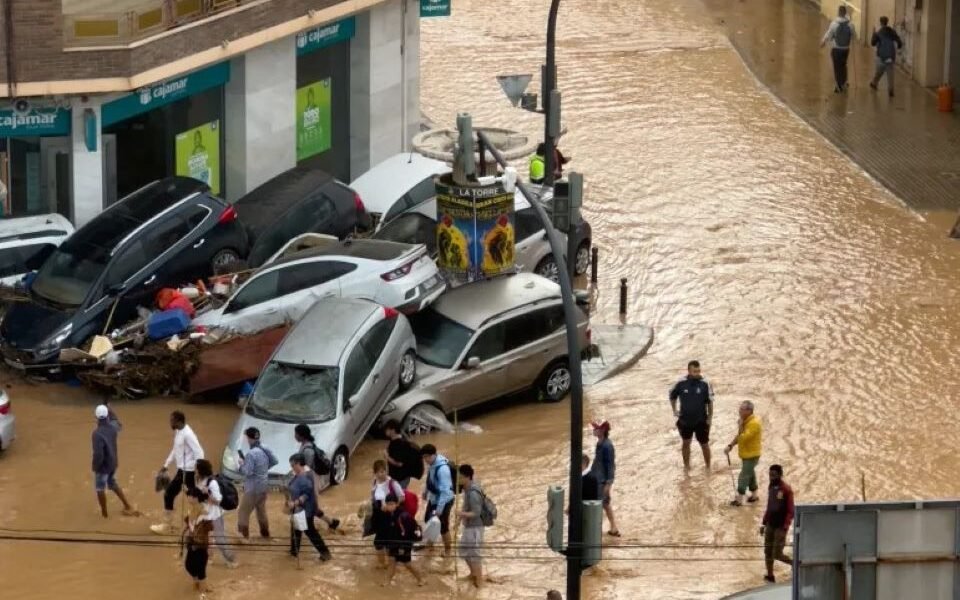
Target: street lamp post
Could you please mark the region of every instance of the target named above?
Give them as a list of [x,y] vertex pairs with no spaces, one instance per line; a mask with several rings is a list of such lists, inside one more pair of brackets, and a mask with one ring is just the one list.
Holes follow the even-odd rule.
[[554,183],[555,155],[556,142],[555,137],[560,131],[553,131],[551,110],[556,111],[557,115],[557,121],[559,121],[559,106],[553,104],[559,101],[559,93],[555,94],[556,90],[556,64],[555,60],[556,38],[556,25],[560,0],[552,0],[548,20],[546,44],[546,63],[543,70],[542,102],[545,119],[544,133],[545,155],[545,174],[544,185],[549,186]]

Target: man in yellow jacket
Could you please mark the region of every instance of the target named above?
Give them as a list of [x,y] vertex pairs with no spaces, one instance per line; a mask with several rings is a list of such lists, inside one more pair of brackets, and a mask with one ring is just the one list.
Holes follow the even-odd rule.
[[731,503],[732,506],[742,506],[744,496],[749,488],[750,494],[746,501],[752,503],[756,502],[760,499],[757,494],[758,484],[755,470],[761,455],[762,426],[760,420],[754,413],[754,407],[751,401],[743,401],[739,408],[739,422],[738,433],[730,444],[726,448],[726,453],[729,454],[736,444],[742,465],[737,484],[737,495]]

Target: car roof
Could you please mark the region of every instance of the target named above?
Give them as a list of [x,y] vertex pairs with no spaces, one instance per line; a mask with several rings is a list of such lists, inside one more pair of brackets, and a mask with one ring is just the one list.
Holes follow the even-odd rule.
[[449,172],[451,168],[447,163],[426,157],[415,152],[408,152],[395,155],[381,162],[353,181],[350,185],[360,196],[368,212],[386,213],[392,205],[419,182],[430,176]]
[[497,277],[460,286],[442,295],[433,303],[432,308],[441,314],[473,330],[477,330],[488,320],[510,310],[544,300],[561,298],[560,286],[547,279],[532,273],[521,272],[515,274]]
[[265,182],[236,201],[234,205],[242,222],[256,236],[277,222],[290,208],[309,197],[318,190],[334,180],[333,176],[323,170],[301,166],[285,171]]
[[[60,214],[53,213],[44,215],[0,219],[0,242],[12,239],[27,239],[37,237],[51,237],[59,235],[67,235],[74,231],[74,227],[68,219]],[[36,234],[45,234],[40,236]]]
[[290,364],[301,364],[315,366],[337,366],[345,349],[359,328],[381,307],[371,301],[348,298],[325,298],[317,301],[303,316],[282,341],[272,360]]
[[348,239],[343,241],[337,240],[329,240],[329,243],[320,245],[286,255],[269,265],[274,266],[308,258],[336,256],[382,261],[387,261],[396,259],[412,249],[415,245],[377,239]]

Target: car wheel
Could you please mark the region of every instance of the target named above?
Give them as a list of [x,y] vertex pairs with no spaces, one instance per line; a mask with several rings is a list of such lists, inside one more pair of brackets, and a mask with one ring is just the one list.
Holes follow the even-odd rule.
[[218,267],[223,267],[240,261],[240,255],[234,250],[229,248],[218,250],[211,260],[211,271],[216,272]]
[[429,403],[421,403],[408,411],[403,420],[401,427],[407,436],[413,436],[425,434],[438,430],[441,430],[449,427],[449,422],[441,409],[434,405]]
[[575,260],[575,271],[576,275],[581,275],[587,272],[587,271],[590,266],[590,245],[589,241],[584,241],[577,249]]
[[548,279],[556,283],[559,283],[559,269],[557,263],[552,254],[543,258],[534,270],[535,273]]
[[411,387],[416,377],[416,366],[415,353],[411,350],[407,350],[402,357],[400,362],[399,379],[399,388],[400,392],[405,392]]
[[347,450],[344,448],[340,448],[335,452],[332,462],[330,481],[331,485],[340,485],[346,480],[349,470],[349,464]]
[[547,367],[542,377],[540,386],[543,399],[548,402],[558,402],[570,391],[571,385],[571,374],[567,360],[558,360]]

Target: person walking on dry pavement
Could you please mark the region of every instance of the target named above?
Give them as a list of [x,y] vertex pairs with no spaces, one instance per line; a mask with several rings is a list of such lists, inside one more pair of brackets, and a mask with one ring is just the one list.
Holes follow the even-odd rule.
[[187,423],[185,415],[180,411],[173,411],[170,416],[170,426],[174,433],[173,448],[160,469],[160,475],[165,474],[170,464],[175,464],[177,468],[176,474],[166,487],[164,491],[164,518],[162,522],[151,526],[153,532],[159,534],[165,534],[170,532],[173,521],[173,512],[175,499],[180,494],[182,487],[186,486],[188,492],[195,493],[196,487],[195,473],[197,460],[204,458],[204,452],[195,433]]
[[[696,359],[688,362],[688,374],[676,383],[669,393],[669,398],[674,415],[677,419],[676,425],[682,441],[682,457],[685,470],[690,468],[690,454],[691,440],[695,436],[701,448],[707,470],[711,465],[711,451],[709,445],[709,436],[713,412],[713,392],[709,383],[702,377],[700,364]],[[680,406],[678,411],[677,403],[679,399]]]
[[854,27],[847,15],[847,7],[841,4],[838,9],[838,17],[832,21],[822,39],[820,46],[824,47],[828,42],[832,42],[831,57],[836,85],[834,93],[842,93],[846,90],[848,83],[848,72],[847,65],[852,41],[855,36]]
[[422,496],[427,502],[424,522],[428,523],[434,515],[439,519],[444,549],[443,557],[449,556],[452,545],[452,538],[449,530],[450,516],[454,502],[454,469],[445,456],[439,454],[435,446],[431,444],[427,444],[421,447],[421,455],[427,467],[427,478],[425,488]]
[[118,467],[118,445],[117,440],[119,429],[112,424],[110,417],[110,409],[105,405],[99,405],[95,409],[97,424],[92,434],[92,470],[94,474],[95,489],[102,516],[108,518],[106,490],[110,490],[119,498],[123,505],[123,515],[128,516],[138,516],[137,512],[128,502],[121,488],[116,481],[115,474]]
[[302,453],[296,453],[290,457],[289,461],[294,475],[288,486],[290,499],[287,505],[292,514],[304,512],[305,522],[303,531],[291,526],[290,554],[295,557],[299,556],[302,538],[304,533],[318,552],[320,561],[325,562],[332,558],[328,548],[314,524],[314,519],[317,509],[317,498],[313,478],[306,467],[306,459]]
[[388,445],[384,452],[385,458],[389,466],[389,476],[398,482],[405,491],[408,487],[411,479],[421,479],[424,473],[424,468],[419,446],[401,435],[401,426],[397,420],[389,420],[384,428],[384,432],[389,441]]
[[482,516],[485,497],[479,482],[475,480],[475,473],[473,467],[468,464],[464,464],[459,467],[460,481],[464,494],[464,500],[462,509],[458,515],[458,519],[462,525],[459,554],[467,564],[471,581],[476,588],[481,588],[483,579],[482,552],[484,533],[484,524]]
[[249,538],[249,525],[251,513],[255,510],[257,517],[261,538],[270,538],[269,523],[266,506],[268,494],[268,483],[269,469],[278,464],[278,460],[272,451],[262,445],[260,441],[260,432],[257,428],[251,427],[244,431],[250,448],[246,455],[240,453],[240,471],[243,476],[243,492],[238,509],[238,530],[245,540]]
[[763,517],[760,532],[764,539],[765,564],[767,572],[764,578],[767,582],[776,583],[773,569],[775,559],[792,566],[792,559],[784,553],[786,538],[794,516],[794,494],[792,489],[783,479],[783,471],[782,466],[775,464],[770,467],[767,508]]
[[744,496],[749,488],[750,494],[746,502],[753,503],[759,500],[757,493],[758,487],[757,478],[755,470],[761,456],[762,426],[760,420],[754,413],[754,405],[749,401],[743,401],[739,408],[738,433],[727,446],[725,451],[728,456],[735,445],[742,463],[737,485],[736,496],[730,505],[735,506],[742,506]]
[[609,437],[611,427],[608,421],[592,422],[593,432],[598,441],[597,442],[592,470],[599,483],[604,511],[610,524],[607,534],[614,537],[620,537],[620,533],[617,527],[612,502],[612,487],[615,475],[615,452],[613,444]]
[[887,77],[889,97],[894,97],[895,65],[897,51],[903,48],[903,42],[895,30],[888,25],[888,19],[885,15],[879,18],[880,29],[872,32],[871,45],[877,48],[876,65],[876,72],[869,86],[876,91],[880,80],[885,74]]
[[224,500],[224,492],[220,484],[214,476],[212,465],[207,459],[197,459],[196,464],[196,475],[198,479],[195,495],[202,504],[203,508],[203,515],[199,518],[211,522],[214,542],[218,548],[228,568],[237,568],[237,563],[227,541],[224,520],[224,508],[220,505]]

